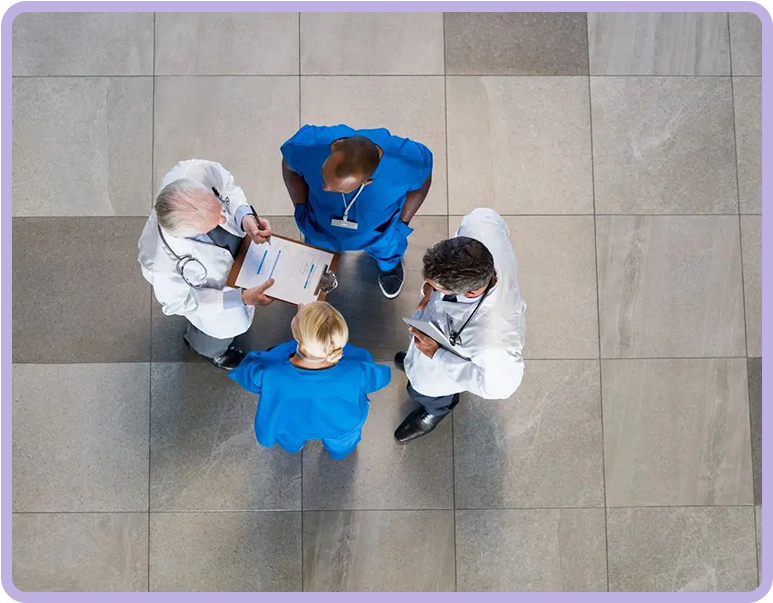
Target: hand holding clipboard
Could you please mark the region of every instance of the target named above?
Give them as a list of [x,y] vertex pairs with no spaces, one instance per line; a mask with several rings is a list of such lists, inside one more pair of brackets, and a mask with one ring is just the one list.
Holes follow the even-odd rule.
[[273,278],[274,284],[266,289],[266,296],[288,303],[297,304],[324,300],[328,292],[337,286],[337,280],[334,273],[341,255],[278,235],[273,234],[270,243],[257,244],[245,236],[227,281],[228,286],[249,289],[262,285]]

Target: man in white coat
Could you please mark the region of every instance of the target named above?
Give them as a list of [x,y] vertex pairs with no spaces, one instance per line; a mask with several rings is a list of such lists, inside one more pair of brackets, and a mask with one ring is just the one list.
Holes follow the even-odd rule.
[[460,393],[465,391],[486,399],[504,399],[510,397],[520,385],[524,370],[522,351],[525,340],[525,303],[520,294],[517,262],[509,237],[509,227],[495,210],[479,208],[463,218],[454,238],[442,241],[426,252],[423,261],[423,297],[413,317],[430,322],[444,334],[456,353],[443,348],[432,338],[412,327],[408,330],[413,336],[407,352],[399,352],[395,357],[396,366],[404,369],[408,377],[408,394],[422,406],[410,414],[396,430],[395,437],[401,444],[429,433],[444,419],[459,402]]
[[139,259],[143,275],[150,283],[164,314],[185,316],[190,323],[182,338],[186,345],[218,367],[227,370],[236,368],[245,354],[232,344],[234,337],[247,331],[251,324],[256,306],[268,305],[273,301],[264,294],[273,283],[273,279],[256,288],[245,290],[228,287],[226,282],[242,238],[247,235],[260,244],[272,235],[268,221],[260,220],[229,172],[216,162],[192,159],[178,163],[164,178],[154,206],[139,241]]

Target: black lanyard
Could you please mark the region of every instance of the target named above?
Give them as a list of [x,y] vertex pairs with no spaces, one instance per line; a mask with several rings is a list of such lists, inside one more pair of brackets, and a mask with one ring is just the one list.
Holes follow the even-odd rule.
[[457,343],[461,343],[461,334],[480,307],[484,301],[489,292],[492,287],[493,279],[489,281],[489,282],[480,300],[476,305],[473,311],[457,332],[453,331],[450,326],[450,319],[448,319],[449,333],[449,343],[455,347]]

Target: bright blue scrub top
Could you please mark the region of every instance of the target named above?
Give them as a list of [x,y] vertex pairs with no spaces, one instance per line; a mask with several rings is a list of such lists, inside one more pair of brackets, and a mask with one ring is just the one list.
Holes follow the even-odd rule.
[[[345,125],[329,126],[304,125],[295,135],[282,145],[281,152],[289,167],[304,178],[309,187],[308,203],[296,207],[296,220],[301,230],[310,229],[314,232],[313,240],[325,242],[328,249],[338,251],[362,249],[376,240],[390,224],[398,220],[408,192],[420,189],[432,173],[433,159],[431,151],[423,144],[393,135],[385,128],[357,130]],[[353,230],[332,226],[331,219],[343,217],[344,203],[341,193],[323,191],[322,165],[331,153],[330,146],[336,140],[354,136],[364,136],[382,148],[383,155],[370,183],[366,185],[349,212],[348,220],[358,222],[358,230]],[[356,190],[346,195],[347,204],[357,194]]]
[[251,352],[229,376],[248,391],[261,394],[255,419],[255,429],[258,443],[271,448],[277,441],[277,436],[300,441],[340,437],[362,426],[366,420],[369,408],[367,394],[385,387],[391,380],[391,371],[389,367],[376,364],[369,351],[349,345],[345,346],[341,360],[332,367],[320,370],[312,370],[295,367],[289,360],[296,350],[296,341],[289,341],[263,352]]

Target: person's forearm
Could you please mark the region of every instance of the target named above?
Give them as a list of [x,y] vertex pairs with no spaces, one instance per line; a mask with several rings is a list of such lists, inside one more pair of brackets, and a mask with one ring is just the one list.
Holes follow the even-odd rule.
[[424,183],[421,188],[415,191],[410,191],[407,196],[400,218],[405,224],[409,223],[423,203],[426,198],[430,188],[432,179],[431,175]]
[[308,198],[309,188],[302,176],[292,170],[283,158],[282,163],[282,173],[284,182],[292,202],[295,206],[305,204]]

